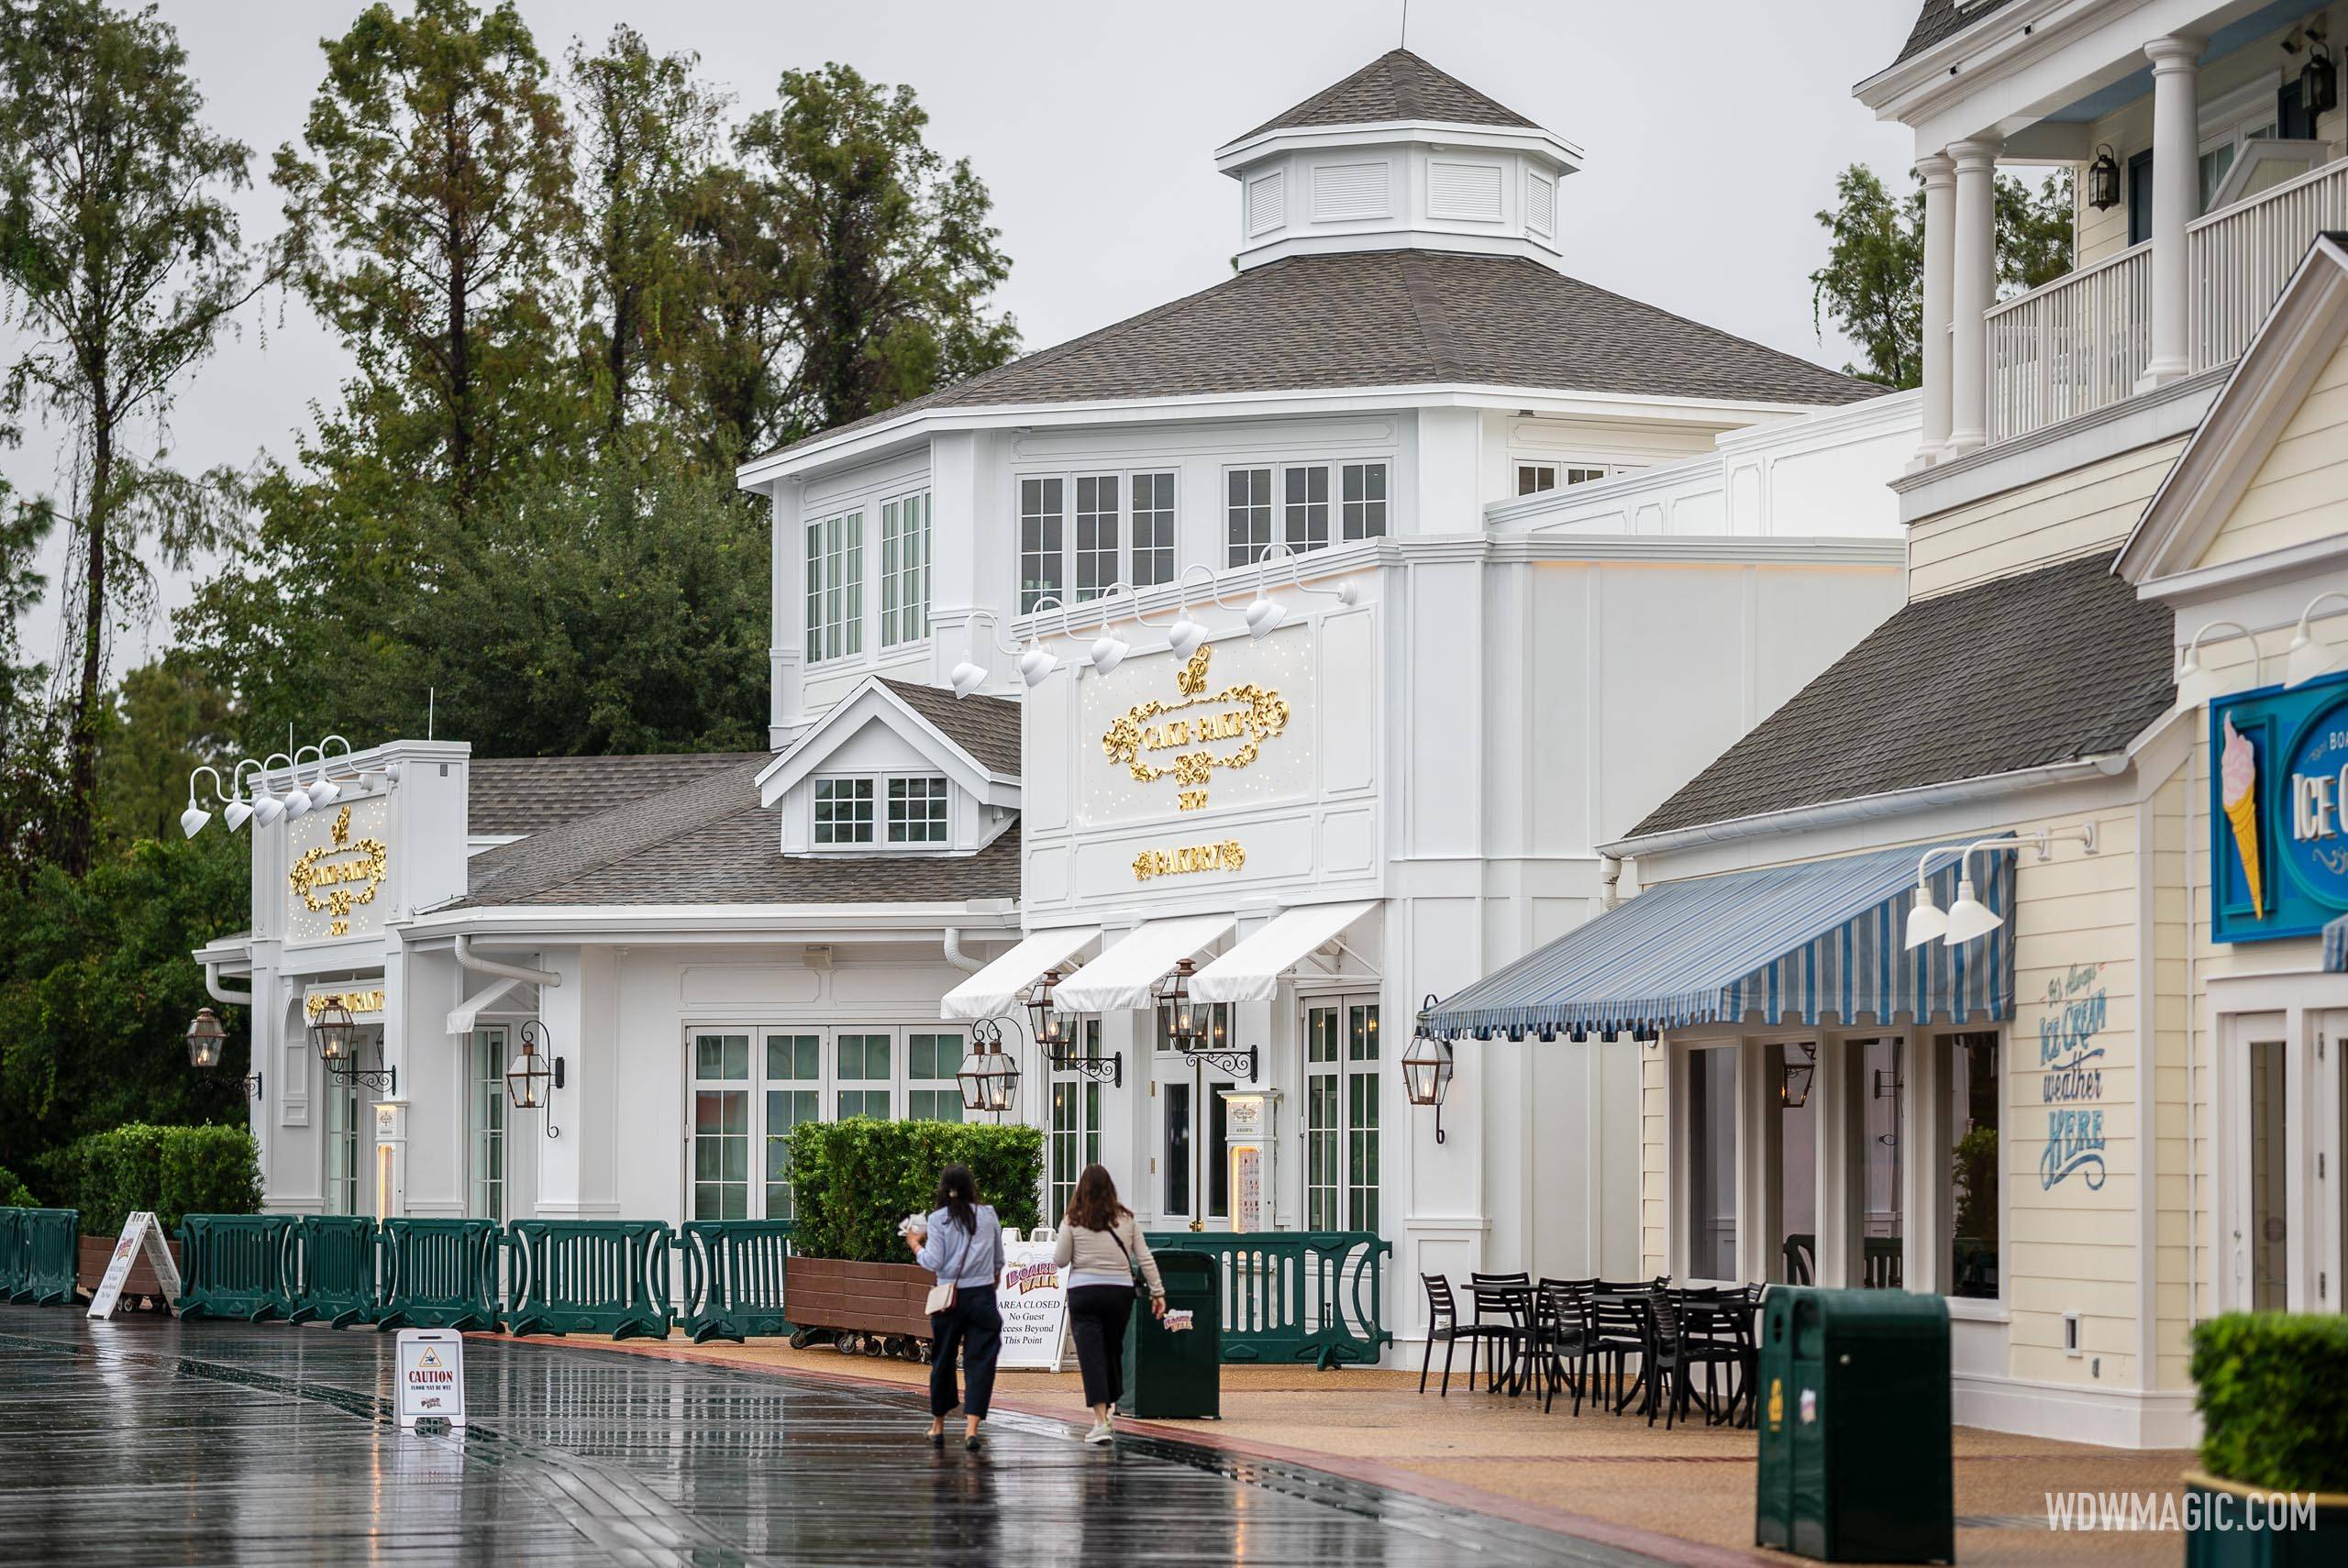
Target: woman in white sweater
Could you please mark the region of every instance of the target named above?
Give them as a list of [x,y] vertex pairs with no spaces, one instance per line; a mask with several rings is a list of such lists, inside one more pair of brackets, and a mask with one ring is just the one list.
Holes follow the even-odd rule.
[[1167,1307],[1159,1270],[1131,1211],[1120,1202],[1111,1175],[1098,1163],[1083,1168],[1056,1239],[1055,1263],[1068,1269],[1068,1310],[1078,1352],[1085,1400],[1092,1408],[1096,1421],[1083,1441],[1098,1444],[1111,1441],[1113,1412],[1123,1386],[1122,1344],[1135,1302],[1136,1275],[1145,1280],[1153,1312],[1162,1319]]

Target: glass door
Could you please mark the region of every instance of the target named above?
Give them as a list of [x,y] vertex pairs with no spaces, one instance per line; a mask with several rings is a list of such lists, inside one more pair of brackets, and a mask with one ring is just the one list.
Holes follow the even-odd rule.
[[[1100,1162],[1103,1085],[1076,1073],[1054,1070],[1050,1078],[1048,1101],[1047,1220],[1056,1228],[1072,1198],[1075,1183],[1084,1165]],[[1087,1059],[1099,1060],[1102,1047],[1102,1022],[1097,1017],[1082,1020],[1074,1053]]]
[[504,1075],[509,1060],[507,1025],[476,1027],[471,1035],[470,1071],[468,1075],[470,1187],[467,1214],[503,1222],[507,1217],[507,1158],[506,1137],[508,1097]]
[[1366,999],[1335,1000],[1308,1007],[1305,1017],[1306,1072],[1305,1112],[1307,1230],[1379,1231],[1380,1221],[1382,1084],[1379,1003]]

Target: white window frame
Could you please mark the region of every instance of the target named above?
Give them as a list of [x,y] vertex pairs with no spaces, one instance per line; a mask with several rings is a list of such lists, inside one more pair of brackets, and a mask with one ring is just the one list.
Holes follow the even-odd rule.
[[[469,1043],[467,1111],[467,1216],[504,1221],[509,1218],[513,1190],[513,1118],[504,1075],[511,1056],[510,1028],[504,1024],[480,1024],[472,1031]],[[496,1175],[489,1175],[493,1149]]]
[[[1383,1133],[1387,1124],[1383,1081],[1384,1059],[1379,998],[1368,995],[1331,995],[1304,998],[1301,1032],[1306,1085],[1303,1107],[1305,1203],[1303,1223],[1306,1230],[1368,1231],[1382,1234],[1384,1158]],[[1327,1060],[1314,1059],[1313,1014],[1325,1010],[1335,1017],[1334,1055]],[[1329,1180],[1315,1181],[1312,1164],[1315,1137],[1334,1139]],[[1315,1094],[1325,1084],[1332,1099],[1335,1122],[1324,1128],[1316,1120]],[[1364,1031],[1368,1055],[1357,1056],[1353,1028],[1355,1011],[1368,1009]],[[1335,1225],[1316,1225],[1316,1204],[1325,1198],[1334,1210]],[[1363,1138],[1376,1150],[1372,1171],[1364,1172]],[[1363,1091],[1373,1100],[1373,1114],[1366,1121],[1360,1116]],[[1374,1211],[1364,1217],[1364,1198]]]
[[[1056,1228],[1068,1209],[1076,1179],[1085,1165],[1101,1162],[1105,1115],[1104,1085],[1074,1068],[1049,1067],[1045,1114],[1046,1153],[1044,1220]],[[1079,1024],[1077,1049],[1063,1061],[1079,1055],[1097,1061],[1102,1055],[1102,1019],[1089,1016]]]
[[[1390,453],[1364,456],[1312,456],[1275,461],[1232,462],[1221,469],[1217,489],[1223,570],[1254,565],[1274,542],[1299,555],[1392,535],[1395,516],[1395,458]],[[1246,543],[1239,542],[1233,523],[1242,503],[1234,502],[1231,487],[1235,475],[1269,473],[1268,520],[1261,538],[1257,538],[1252,518]],[[1383,496],[1349,502],[1346,498],[1346,481],[1350,470],[1382,469]],[[1319,502],[1311,498],[1309,479],[1304,501],[1294,504],[1290,501],[1290,474],[1323,470],[1326,492]],[[1312,542],[1309,510],[1301,532],[1290,530],[1290,504],[1322,509],[1322,538]],[[1381,507],[1379,533],[1354,532],[1355,520],[1347,516],[1348,507]],[[1251,495],[1246,509],[1257,511]],[[1366,531],[1367,517],[1357,520]]]
[[[2271,71],[2198,106],[2196,171],[2198,216],[2221,209],[2202,204],[2225,184],[2225,178],[2258,129],[2269,136],[2280,134],[2277,102],[2282,84],[2280,71]],[[2201,188],[2201,160],[2221,149],[2232,153],[2205,195]]]
[[859,507],[832,513],[804,525],[804,660],[809,667],[859,657],[863,652],[863,509]]
[[[952,838],[952,792],[950,783],[943,774],[893,774],[887,777],[880,791],[886,795],[881,831],[886,846],[914,849],[949,847]],[[935,813],[925,809],[917,822],[908,810],[901,825],[899,805],[914,805],[914,785],[921,788],[923,806],[935,804]],[[935,835],[917,838],[900,835],[900,826],[935,826]]]
[[[1021,474],[1013,480],[1017,558],[1017,613],[1027,614],[1047,599],[1066,602],[1071,486],[1065,473]],[[1057,507],[1046,506],[1055,486],[1058,486]],[[1031,508],[1029,497],[1032,485],[1035,500]],[[1031,539],[1031,523],[1036,531]]]
[[[1172,583],[1180,574],[1180,470],[1172,469],[1137,469],[1125,473],[1124,547],[1126,553],[1125,580],[1137,588]],[[1154,521],[1162,514],[1165,529],[1164,543],[1157,543],[1154,529],[1151,543],[1145,547],[1139,531],[1143,509],[1137,505],[1138,481],[1150,480],[1153,504],[1146,509]],[[1163,507],[1157,505],[1157,480],[1165,481],[1166,501]],[[1142,569],[1145,553],[1154,558],[1150,574],[1146,577]]]
[[[1069,468],[1015,475],[1013,499],[1017,535],[1018,614],[1028,614],[1045,598],[1068,606],[1100,597],[1115,582],[1142,587],[1172,582],[1180,572],[1180,480],[1179,468],[1162,464]],[[1136,485],[1143,480],[1151,481],[1153,500],[1160,479],[1167,481],[1166,541],[1148,547],[1162,558],[1163,574],[1141,579],[1137,541]],[[1115,505],[1107,511],[1082,506],[1086,485],[1114,485]],[[1060,503],[1057,513],[1044,510],[1044,501],[1054,482],[1059,486]],[[1100,543],[1099,526],[1103,521],[1113,537],[1105,547]],[[1057,543],[1052,543],[1046,521],[1058,521]],[[1029,487],[1036,487],[1032,510]],[[1153,519],[1162,509],[1149,508]],[[1031,539],[1030,522],[1037,528]]]
[[880,504],[880,646],[885,649],[908,647],[929,640],[933,568],[932,491],[923,489],[888,499]]
[[[950,777],[935,771],[892,768],[828,772],[813,775],[805,783],[804,844],[808,854],[869,856],[892,853],[934,854],[956,848],[958,826],[956,791]],[[942,834],[936,838],[896,839],[892,836],[893,798],[899,786],[918,782],[926,789],[943,787]],[[826,788],[836,792],[843,786],[859,787],[869,797],[869,835],[859,839],[825,838],[822,807]]]
[[[1113,472],[1082,472],[1072,477],[1068,493],[1072,497],[1069,524],[1068,603],[1080,602],[1103,596],[1112,585],[1123,580],[1124,542],[1126,489],[1123,475]],[[1100,504],[1102,486],[1110,487],[1106,507]],[[1092,504],[1086,505],[1089,490]],[[1101,541],[1105,528],[1106,543]]]
[[[810,843],[820,850],[869,850],[878,844],[880,788],[876,774],[832,774],[819,776],[812,780]],[[860,796],[852,792],[846,802],[850,805],[862,804],[863,836],[855,838],[825,837],[827,827],[825,812],[826,790],[833,791],[835,802],[838,800],[837,791],[844,787],[853,791],[860,788]],[[852,812],[847,825],[856,825]]]

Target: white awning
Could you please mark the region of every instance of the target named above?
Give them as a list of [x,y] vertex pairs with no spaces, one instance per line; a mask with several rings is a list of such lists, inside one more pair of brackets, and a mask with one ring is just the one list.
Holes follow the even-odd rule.
[[1181,960],[1192,956],[1234,928],[1235,916],[1209,915],[1149,922],[1136,928],[1056,988],[1056,1004],[1067,1012],[1091,1013],[1151,1007],[1154,986]]
[[946,994],[941,1004],[942,1020],[984,1020],[1002,1015],[1019,1004],[1023,993],[1046,971],[1063,967],[1069,957],[1100,935],[1100,927],[1081,926],[1041,931],[1027,936]]
[[521,982],[516,977],[498,977],[485,988],[468,999],[448,1015],[446,1032],[452,1036],[468,1036],[473,1032],[478,1015]]
[[1191,980],[1191,993],[1196,999],[1210,1002],[1269,1001],[1275,999],[1279,976],[1376,907],[1370,901],[1304,906],[1286,910],[1203,968]]

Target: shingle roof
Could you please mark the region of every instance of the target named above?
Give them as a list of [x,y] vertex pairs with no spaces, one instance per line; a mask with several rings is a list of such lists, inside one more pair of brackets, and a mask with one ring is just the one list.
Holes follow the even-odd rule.
[[1567,276],[1532,259],[1407,249],[1294,256],[1248,270],[1191,295],[808,439],[820,439],[923,409],[1458,382],[1624,394],[1833,405],[1877,395],[1884,389]]
[[1970,0],[1970,4],[1955,0],[1925,0],[1909,38],[1893,64],[1906,61],[1988,16],[2002,9],[2011,0]]
[[474,757],[470,764],[469,831],[481,836],[512,836],[534,834],[724,772],[753,755],[770,761],[770,753],[704,753],[625,756]]
[[2120,751],[2172,703],[2172,613],[2163,604],[2139,602],[2130,585],[2110,574],[2111,556],[2098,555],[1908,604],[1744,736],[1632,830],[1634,837],[1816,804],[2078,760]]
[[1437,68],[1412,51],[1398,48],[1233,140],[1237,142],[1272,129],[1329,125],[1429,121],[1460,124],[1530,127],[1535,123]]
[[778,812],[759,806],[755,778],[771,756],[759,753],[735,755],[731,767],[658,795],[647,797],[478,855],[470,863],[470,896],[455,906],[948,902],[1018,897],[1020,837],[1015,825],[974,856],[785,856],[781,853]]
[[947,689],[880,677],[881,684],[991,773],[1016,778],[1021,773],[1021,705],[1015,701],[999,697],[973,696],[958,700]]

